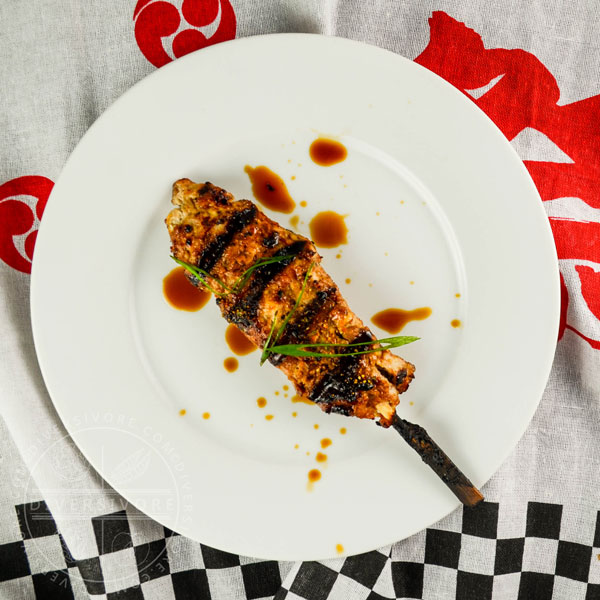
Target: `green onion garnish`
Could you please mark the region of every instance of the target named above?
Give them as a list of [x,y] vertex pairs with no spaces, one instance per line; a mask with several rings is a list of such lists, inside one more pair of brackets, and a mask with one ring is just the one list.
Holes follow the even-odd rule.
[[287,259],[294,258],[295,254],[279,256],[269,257],[258,261],[245,270],[235,282],[232,288],[228,286],[218,278],[197,266],[185,262],[173,256],[170,257],[178,264],[184,268],[198,279],[200,283],[216,296],[225,296],[228,294],[216,292],[208,283],[206,279],[208,278],[215,281],[230,294],[238,294],[244,287],[251,275],[253,271],[262,266],[282,261]]
[[[412,336],[393,336],[395,337],[383,338],[369,341],[346,344],[320,343],[290,344],[267,346],[263,349],[263,354],[281,354],[290,356],[305,357],[320,357],[329,358],[343,356],[351,356],[379,352],[393,348],[399,347],[419,340],[420,338]],[[372,348],[350,352],[337,352],[329,353],[307,350],[305,348],[337,348],[341,349],[371,345],[378,344],[378,348]]]
[[216,281],[221,286],[230,293],[234,292],[220,280],[201,268],[182,261],[171,255],[171,257],[174,261],[185,269],[198,279],[198,281],[212,293],[216,296],[225,296],[228,294],[218,292],[211,287],[206,280],[206,278],[210,278]]
[[260,362],[261,367],[266,360],[268,356],[268,346],[274,331],[276,325],[276,321],[277,313],[275,313],[269,334],[263,348],[261,355]]
[[308,279],[313,269],[315,263],[311,263],[305,275],[301,289],[301,290],[296,300],[294,305],[286,317],[279,329],[273,341],[275,345],[281,336],[293,314],[294,314],[301,302],[305,289],[307,285]]
[[253,271],[260,267],[270,264],[293,258],[297,254],[293,254],[289,255],[281,255],[269,257],[258,261],[245,270],[242,274],[236,281],[234,285],[234,289],[235,293],[239,293],[244,287],[251,275]]

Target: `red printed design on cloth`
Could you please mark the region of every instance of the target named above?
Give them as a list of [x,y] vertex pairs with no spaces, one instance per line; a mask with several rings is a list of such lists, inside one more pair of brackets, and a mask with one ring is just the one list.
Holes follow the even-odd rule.
[[162,0],[139,0],[135,8],[133,18],[135,22],[135,38],[140,49],[146,58],[156,67],[161,67],[174,59],[207,46],[235,38],[236,29],[236,16],[229,0],[183,0],[180,10],[173,3]]
[[[573,162],[565,163],[525,160],[525,165],[532,177],[544,202],[561,198],[579,198],[592,208],[600,209],[600,195],[598,191],[600,174],[600,95],[562,106],[558,106],[560,91],[556,80],[549,70],[532,54],[519,49],[485,49],[481,36],[444,12],[435,11],[429,21],[431,34],[429,44],[415,60],[444,78],[466,94],[493,120],[510,141],[527,127],[541,132],[562,150]],[[559,258],[594,262],[595,266],[577,265],[576,270],[580,280],[583,299],[592,316],[600,321],[600,223],[563,218],[550,218]],[[568,291],[561,275],[562,309],[559,340],[568,327],[595,348],[600,350],[600,341],[592,339],[568,323],[566,313],[570,294],[577,294],[576,290]]]
[[25,273],[30,273],[35,243],[39,224],[50,193],[54,184],[51,180],[41,176],[24,176],[9,181],[0,186],[0,259],[13,268]]

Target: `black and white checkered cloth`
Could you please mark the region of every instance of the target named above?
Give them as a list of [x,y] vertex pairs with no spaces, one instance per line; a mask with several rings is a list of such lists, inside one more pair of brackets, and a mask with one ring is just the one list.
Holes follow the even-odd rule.
[[381,600],[395,598],[477,600],[508,598],[517,600],[600,599],[600,511],[596,511],[588,538],[575,542],[564,538],[565,524],[570,518],[561,504],[528,502],[523,523],[512,514],[504,514],[500,503],[486,502],[475,508],[462,508],[433,527],[386,549],[325,562],[283,563],[246,558],[217,550],[178,535],[128,509],[92,518],[91,525],[97,548],[97,555],[77,561],[73,559],[44,500],[14,506],[14,540],[0,544],[0,598],[46,598],[67,599],[87,597],[126,600],[174,598],[179,600],[237,598],[256,600],[261,598],[314,600],[341,599]]

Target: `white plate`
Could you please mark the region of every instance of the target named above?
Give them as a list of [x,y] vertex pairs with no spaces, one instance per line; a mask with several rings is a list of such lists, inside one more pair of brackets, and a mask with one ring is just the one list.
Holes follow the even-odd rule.
[[[283,177],[297,204],[301,234],[314,214],[327,208],[348,215],[349,243],[339,249],[322,250],[324,266],[336,279],[354,311],[366,321],[381,308],[431,306],[431,318],[409,324],[403,332],[423,338],[399,352],[417,365],[417,376],[398,409],[404,417],[422,424],[473,481],[481,486],[499,466],[525,430],[544,389],[554,353],[559,311],[558,269],[553,240],[538,194],[519,158],[493,123],[457,90],[427,70],[388,51],[342,39],[293,34],[242,39],[204,49],[158,70],[119,99],[90,129],[71,156],[51,196],[37,242],[32,279],[32,317],[36,347],[45,381],[62,420],[87,459],[125,498],[168,527],[211,546],[245,555],[282,559],[316,559],[335,556],[338,543],[352,555],[404,538],[436,521],[457,506],[457,500],[397,435],[367,422],[322,413],[317,407],[293,403],[285,396],[283,375],[271,366],[258,367],[257,352],[241,358],[237,373],[225,373],[222,360],[231,354],[224,341],[225,323],[212,303],[197,313],[176,312],[162,298],[161,281],[173,266],[163,220],[170,208],[170,186],[179,177],[211,181],[242,197],[252,197],[244,166],[265,164]],[[308,146],[320,133],[337,137],[348,147],[348,159],[334,167],[318,167],[308,156]],[[331,438],[326,467],[314,462],[321,438]],[[318,466],[324,477],[307,492],[307,472]],[[286,225],[290,216],[265,211]],[[259,395],[268,398],[266,409],[256,407]],[[459,329],[450,326],[455,317],[464,323]]]

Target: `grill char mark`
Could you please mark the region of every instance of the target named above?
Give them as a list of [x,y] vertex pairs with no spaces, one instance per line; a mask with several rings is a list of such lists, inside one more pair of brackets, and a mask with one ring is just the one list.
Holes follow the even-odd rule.
[[[359,393],[373,388],[374,384],[372,380],[359,376],[360,361],[364,355],[353,355],[339,358],[336,366],[322,377],[318,384],[314,387],[309,396],[310,400],[318,404],[330,404],[326,412],[341,412],[346,415],[346,407],[334,404],[338,401],[354,403]],[[371,341],[376,341],[371,333],[365,329],[349,343],[355,343]]]
[[287,257],[280,261],[261,266],[256,269],[245,291],[227,312],[225,316],[227,320],[244,330],[251,327],[256,321],[260,301],[267,287],[275,277],[294,261],[307,245],[307,240],[300,240],[281,248],[271,256],[278,257]]
[[210,243],[205,247],[196,265],[207,272],[211,272],[216,263],[221,257],[226,249],[231,243],[235,235],[241,231],[254,220],[257,214],[256,206],[252,205],[242,210],[235,212],[228,222],[224,233],[220,234]]
[[[334,286],[327,289],[319,291],[315,296],[296,317],[291,320],[286,327],[281,338],[277,343],[282,345],[285,344],[302,343],[306,341],[306,337],[310,328],[319,314],[326,309],[331,299],[335,295],[337,290]],[[269,354],[269,360],[273,365],[278,366],[286,356],[280,354]]]

